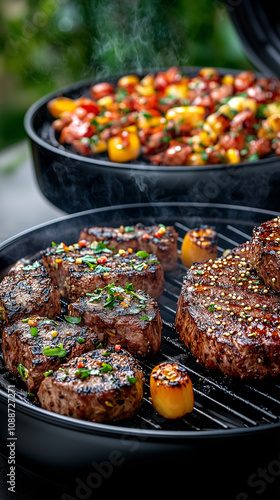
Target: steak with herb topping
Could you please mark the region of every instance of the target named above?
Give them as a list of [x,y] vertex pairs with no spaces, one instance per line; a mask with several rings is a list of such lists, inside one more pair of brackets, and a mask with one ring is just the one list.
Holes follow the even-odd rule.
[[50,277],[47,271],[40,261],[36,261],[31,264],[27,264],[20,260],[11,268],[0,284],[0,321],[3,320],[8,324],[21,318],[34,314],[54,318],[59,314],[61,309],[60,296],[58,289],[54,286]]
[[81,296],[87,293],[92,293],[98,288],[102,288],[111,283],[125,287],[127,282],[131,282],[135,288],[144,290],[157,300],[163,291],[164,279],[164,272],[162,267],[155,255],[151,255],[144,251],[133,253],[129,251],[120,251],[115,255],[103,243],[100,249],[100,243],[93,242],[92,244],[87,246],[78,244],[67,246],[63,244],[47,249],[42,252],[42,260],[49,273],[65,298],[72,302],[76,300]]
[[225,258],[221,258],[201,264],[196,264],[191,267],[184,279],[178,303],[175,321],[176,329],[181,339],[191,351],[200,363],[209,369],[218,370],[229,376],[247,379],[278,375],[280,371],[280,301],[279,296],[267,287],[245,258],[238,255],[230,255]]
[[45,374],[52,370],[58,369],[61,363],[71,358],[93,349],[100,341],[88,326],[81,326],[73,322],[74,320],[70,318],[70,322],[60,322],[41,317],[30,317],[12,324],[3,328],[2,343],[2,349],[5,363],[7,368],[16,375],[21,377],[26,384],[29,392],[36,392]]
[[48,377],[41,383],[38,393],[38,397],[42,407],[53,412],[76,418],[98,422],[105,422],[116,421],[121,419],[132,418],[140,406],[143,395],[143,375],[135,359],[127,352],[122,350],[118,352],[107,349],[98,349],[76,358],[61,366],[61,370],[56,371]]
[[149,226],[139,223],[134,226],[121,226],[116,228],[110,227],[96,227],[86,228],[81,231],[79,239],[81,241],[93,242],[92,241],[108,242],[108,247],[114,247],[115,253],[120,249],[126,249],[130,248],[135,252],[143,250],[151,254],[155,254],[166,272],[172,270],[178,265],[177,244],[177,240],[178,234],[173,226],[166,226],[162,224],[157,224]]
[[253,229],[253,234],[250,246],[250,263],[256,270],[263,279],[267,286],[269,286],[274,290],[280,292],[280,217],[278,217],[263,223],[259,226]]
[[76,302],[69,305],[69,315],[75,317],[81,317],[82,324],[89,326],[103,342],[103,345],[119,345],[135,355],[147,356],[156,354],[159,350],[161,342],[162,330],[162,322],[157,302],[145,292],[141,290],[135,290],[131,283],[127,283],[125,288],[114,284],[108,284],[105,288],[100,288],[87,296],[83,296]]

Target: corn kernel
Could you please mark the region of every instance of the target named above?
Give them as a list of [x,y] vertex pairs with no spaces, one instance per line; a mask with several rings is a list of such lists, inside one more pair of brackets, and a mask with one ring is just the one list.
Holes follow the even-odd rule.
[[118,255],[122,255],[126,252],[125,251],[124,249],[119,249],[118,253],[120,254]]
[[183,99],[187,98],[188,92],[188,90],[187,85],[177,84],[171,84],[173,85],[168,85],[165,90],[165,95],[168,97]]
[[113,97],[110,95],[100,98],[97,102],[97,104],[102,107],[104,107],[108,109],[112,109],[111,108],[113,104]]
[[53,331],[51,334],[54,339],[58,334],[58,332],[57,331]]
[[240,154],[238,149],[235,149],[231,148],[233,149],[228,149],[226,152],[226,156],[229,162],[229,163],[233,164],[241,162],[240,161]]
[[205,109],[201,106],[181,106],[175,107],[169,109],[166,114],[166,120],[173,120],[176,122],[180,122],[182,121],[190,124],[194,128],[198,126],[204,120],[205,116]]
[[223,76],[222,80],[222,84],[225,85],[232,85],[234,82],[234,76],[230,74],[227,74]]
[[75,262],[78,264],[82,264],[82,262],[83,262],[81,258],[76,258]]
[[188,159],[187,164],[191,166],[195,166],[204,165],[205,163],[205,161],[200,153],[194,153],[190,155]]
[[100,139],[91,145],[91,148],[92,152],[97,154],[99,153],[106,152],[107,150],[107,142],[103,140]]
[[272,128],[274,132],[279,132],[280,130],[280,113],[275,113],[267,118],[267,120],[266,120],[269,127],[270,128]]
[[143,85],[139,84],[135,86],[135,88],[136,92],[140,94],[140,95],[145,97],[150,96],[155,94],[155,90],[154,90],[153,86],[147,85]]

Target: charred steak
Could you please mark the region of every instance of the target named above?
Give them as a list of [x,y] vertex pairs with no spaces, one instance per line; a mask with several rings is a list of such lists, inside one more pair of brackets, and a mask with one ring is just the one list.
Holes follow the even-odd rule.
[[262,378],[268,376],[274,376],[280,374],[280,301],[279,296],[267,287],[245,258],[238,255],[230,255],[225,258],[219,258],[215,260],[192,266],[184,279],[177,307],[175,322],[180,338],[192,352],[198,361],[210,369],[216,369],[229,376],[244,378]]
[[89,327],[71,323],[54,321],[47,318],[37,317],[30,317],[12,324],[3,328],[2,343],[2,349],[5,363],[7,368],[16,375],[20,376],[27,386],[29,392],[36,392],[41,382],[50,371],[55,370],[66,360],[82,354],[87,351],[94,349],[99,342],[96,336]]
[[143,375],[136,361],[129,353],[122,350],[118,352],[108,349],[98,349],[71,360],[45,379],[41,384],[38,392],[38,396],[42,407],[53,412],[76,418],[99,422],[108,422],[132,417],[141,404],[143,393]]
[[0,284],[0,319],[6,323],[10,323],[33,314],[54,318],[59,314],[61,309],[60,296],[58,289],[53,283],[47,271],[40,261],[36,261],[31,264],[27,264],[20,260],[11,268]]
[[159,350],[161,342],[162,330],[162,322],[157,302],[145,292],[141,290],[135,290],[132,283],[127,283],[125,288],[113,283],[98,289],[91,293],[81,297],[78,301],[69,305],[69,315],[75,317],[80,317],[83,324],[89,326],[103,343],[103,345],[120,345],[134,355],[155,355]]
[[280,292],[280,217],[278,217],[263,223],[259,226],[254,228],[252,239],[250,245],[250,263],[256,270],[263,279],[267,286],[269,286],[274,290]]
[[178,264],[177,245],[177,240],[178,234],[173,226],[166,226],[162,224],[156,225],[146,226],[141,223],[139,223],[134,226],[121,226],[116,228],[108,227],[93,227],[82,230],[80,234],[79,240],[90,242],[95,241],[102,242],[107,241],[109,247],[114,247],[115,253],[120,249],[126,249],[130,248],[135,252],[142,250],[157,256],[165,271],[169,271],[175,268]]
[[135,253],[123,250],[115,254],[102,243],[95,244],[95,242],[90,245],[80,245],[78,244],[67,246],[63,243],[55,247],[49,248],[42,252],[42,260],[50,275],[64,297],[72,302],[76,300],[81,296],[93,292],[98,288],[102,288],[108,284],[113,283],[125,287],[127,282],[131,282],[135,288],[144,290],[157,300],[163,291],[164,279],[164,271],[156,256],[143,251]]

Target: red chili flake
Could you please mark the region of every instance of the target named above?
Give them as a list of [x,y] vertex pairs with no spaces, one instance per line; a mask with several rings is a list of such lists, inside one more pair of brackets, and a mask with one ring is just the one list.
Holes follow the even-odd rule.
[[88,246],[87,245],[87,244],[86,240],[80,240],[79,243],[80,248]]
[[154,233],[154,236],[157,238],[161,238],[162,236],[162,234],[158,232]]
[[107,259],[106,257],[100,257],[97,259],[97,263],[100,264],[105,264]]
[[29,327],[30,326],[35,326],[33,327],[37,326],[37,322],[35,320],[29,319],[28,322]]
[[116,344],[115,347],[115,351],[117,351],[117,352],[121,350],[121,345],[120,344]]
[[77,368],[83,368],[84,367],[84,363],[80,361],[77,363]]

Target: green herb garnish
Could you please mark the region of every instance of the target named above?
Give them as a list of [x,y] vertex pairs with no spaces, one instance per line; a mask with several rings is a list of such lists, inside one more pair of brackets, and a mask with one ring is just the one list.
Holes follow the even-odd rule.
[[127,376],[127,380],[133,385],[135,385],[137,381],[137,378],[135,377],[131,377]]
[[22,268],[24,271],[28,271],[37,269],[37,268],[41,267],[41,263],[39,261],[35,261],[33,264],[27,265]]
[[64,316],[64,317],[68,324],[76,324],[81,322],[81,317],[72,317],[65,315]]
[[135,228],[131,226],[125,226],[124,228],[124,232],[127,233],[131,233],[135,232]]
[[109,364],[104,362],[102,364],[102,368],[100,370],[101,373],[111,372],[115,369]]
[[60,358],[64,357],[66,354],[66,352],[64,348],[63,349],[63,344],[59,344],[58,347],[52,348],[51,348],[48,346],[47,345],[44,349],[43,347],[43,354],[47,356],[56,356]]
[[28,370],[20,363],[17,368],[17,369],[20,374],[22,378],[27,379],[28,377]]
[[31,335],[37,338],[38,336],[38,329],[36,327],[32,326],[31,325],[30,330]]
[[90,375],[96,375],[100,376],[100,371],[97,369],[91,369],[83,368],[79,368],[75,373],[75,375],[81,378],[81,379],[85,379],[86,378]]

